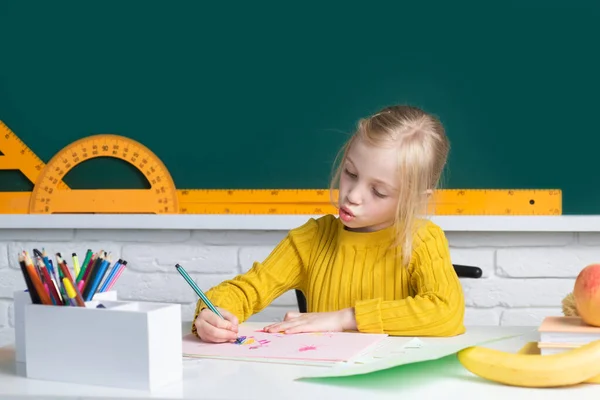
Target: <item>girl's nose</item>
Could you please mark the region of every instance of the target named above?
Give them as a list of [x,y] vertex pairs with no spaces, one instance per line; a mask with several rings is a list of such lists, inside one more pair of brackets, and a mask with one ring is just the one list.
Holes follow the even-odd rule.
[[358,190],[354,189],[354,190],[349,191],[346,197],[347,197],[347,201],[352,204],[360,204],[360,195]]

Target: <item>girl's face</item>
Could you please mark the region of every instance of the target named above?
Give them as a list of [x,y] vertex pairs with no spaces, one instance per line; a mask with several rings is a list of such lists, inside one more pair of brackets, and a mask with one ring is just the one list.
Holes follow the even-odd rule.
[[398,199],[398,170],[397,149],[394,145],[387,147],[375,147],[367,144],[360,140],[356,140],[349,150],[342,166],[339,189],[340,219],[349,230],[369,232],[379,230],[390,226],[394,223]]

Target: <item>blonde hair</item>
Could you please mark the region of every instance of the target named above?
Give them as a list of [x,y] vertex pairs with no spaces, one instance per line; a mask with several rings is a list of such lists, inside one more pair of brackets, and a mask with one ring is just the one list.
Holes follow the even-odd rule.
[[[369,118],[360,119],[356,130],[352,136],[343,146],[336,158],[339,162],[334,163],[334,171],[331,183],[332,194],[338,186],[344,160],[349,150],[355,141],[360,140],[374,146],[394,144],[398,148],[399,199],[394,223],[397,241],[394,245],[401,245],[402,265],[408,265],[412,252],[413,237],[419,226],[420,214],[425,215],[428,209],[431,191],[437,188],[446,163],[450,147],[444,128],[438,118],[416,107],[405,105],[396,105],[384,108]],[[339,208],[339,203],[332,198],[333,203]]]

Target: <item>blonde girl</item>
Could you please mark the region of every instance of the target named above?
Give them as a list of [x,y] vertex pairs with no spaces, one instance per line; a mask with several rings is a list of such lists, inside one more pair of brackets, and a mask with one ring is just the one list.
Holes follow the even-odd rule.
[[275,298],[292,289],[300,289],[307,298],[308,313],[288,312],[283,321],[265,326],[265,331],[293,333],[316,331],[339,331],[350,330],[411,336],[452,336],[464,333],[464,296],[460,282],[453,268],[446,238],[441,228],[425,218],[433,192],[437,186],[448,157],[449,143],[442,125],[437,118],[416,107],[397,105],[383,109],[372,116],[359,121],[356,131],[341,150],[341,158],[332,182],[332,190],[339,186],[336,204],[340,214],[311,218],[301,226],[291,230],[264,261],[254,263],[250,270],[207,291],[207,296],[218,307],[225,319],[220,318],[205,307],[202,301],[198,302],[192,331],[201,339],[208,342],[226,342],[236,340],[238,324],[268,306]]

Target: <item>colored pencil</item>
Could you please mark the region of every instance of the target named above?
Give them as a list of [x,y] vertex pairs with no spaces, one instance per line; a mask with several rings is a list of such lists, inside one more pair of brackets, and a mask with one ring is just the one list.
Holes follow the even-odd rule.
[[[64,304],[65,300],[66,300],[61,292],[61,286],[59,278],[57,272],[56,272],[52,263],[49,259],[45,250],[46,249],[42,249],[42,252],[37,251],[38,255],[42,260],[52,278],[51,283],[54,287],[59,296],[60,296],[61,304]],[[36,253],[36,249],[34,249],[34,253]]]
[[97,292],[109,290],[113,286],[127,265],[127,260],[120,259],[113,265],[110,274],[108,272],[111,267],[111,254],[101,250],[95,254],[89,248],[83,264],[79,266],[79,261],[76,253],[72,253],[76,273],[72,275],[66,260],[62,256],[60,252],[56,253],[56,265],[49,259],[45,249],[33,249],[34,257],[31,257],[25,249],[18,254],[19,265],[30,297],[33,304],[74,306],[85,307],[85,301],[92,299]]
[[105,291],[109,291],[114,285],[126,267],[127,265],[127,261],[124,260],[120,266],[119,265],[119,269],[113,277],[109,283]]
[[115,275],[123,261],[122,259],[119,259],[114,265],[104,281],[100,287],[99,292],[104,292],[108,286],[111,280]]
[[74,270],[74,274],[77,278],[77,276],[79,273],[80,269],[78,257],[76,253],[72,253],[73,265]]
[[79,271],[76,275],[76,281],[78,282],[82,280],[93,253],[91,249],[87,249],[86,255]]
[[87,267],[84,271],[80,271],[80,273],[83,272],[81,280],[87,280],[87,276],[88,276],[92,268],[96,263],[98,258],[102,251],[100,251],[100,252],[92,254],[92,256],[89,261]]
[[93,277],[90,277],[91,282],[89,286],[89,290],[87,291],[87,295],[85,298],[86,302],[92,300],[99,286],[101,281],[104,277],[106,273],[108,266],[110,265],[111,257],[112,256],[108,255],[101,265],[97,269]]
[[[85,303],[81,294],[76,288],[71,275],[69,271],[66,263],[61,257],[57,255],[57,264],[61,271],[64,277],[63,280],[64,285],[64,278],[71,284],[75,293],[75,300],[78,306],[85,307]],[[68,297],[73,298],[69,295],[66,285],[65,290]]]
[[181,275],[192,288],[196,293],[209,308],[213,312],[223,319],[223,317],[214,305],[210,301],[202,291],[187,273],[184,268],[180,265],[176,263],[176,268]]
[[39,269],[41,271],[44,282],[43,282],[46,288],[48,293],[53,301],[54,305],[62,305],[63,303],[52,281],[52,279],[46,267],[44,266],[43,261],[38,258],[37,260]]
[[28,272],[27,273],[27,268],[25,262],[25,258],[23,254],[19,252],[18,259],[19,263],[26,285],[28,291],[33,304],[42,304],[40,297],[36,290],[34,286],[31,278]]
[[52,305],[53,303],[50,297],[46,291],[38,274],[34,266],[30,257],[25,253],[25,261],[26,269],[32,280],[33,285],[39,296],[42,304],[48,305]]
[[82,292],[83,299],[88,299],[88,294],[90,289],[92,280],[96,273],[99,266],[104,262],[105,257],[103,251],[101,250],[99,255],[96,258],[93,264],[90,267],[89,266],[83,279],[85,281]]

